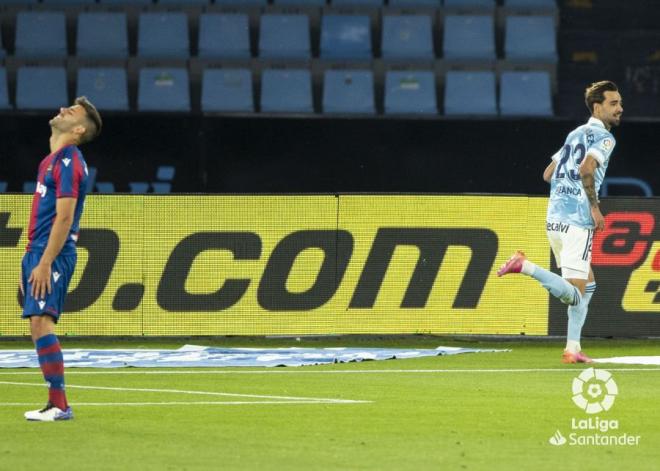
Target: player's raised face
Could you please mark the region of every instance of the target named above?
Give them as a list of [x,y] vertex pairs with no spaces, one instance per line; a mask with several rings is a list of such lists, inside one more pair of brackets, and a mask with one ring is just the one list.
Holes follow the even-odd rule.
[[61,132],[67,132],[71,131],[78,126],[84,126],[86,113],[85,109],[80,105],[72,105],[72,106],[60,108],[60,112],[48,122],[54,128]]
[[621,116],[623,112],[622,99],[619,92],[611,91],[604,91],[604,98],[603,102],[594,104],[594,115],[610,127],[617,126],[620,124]]

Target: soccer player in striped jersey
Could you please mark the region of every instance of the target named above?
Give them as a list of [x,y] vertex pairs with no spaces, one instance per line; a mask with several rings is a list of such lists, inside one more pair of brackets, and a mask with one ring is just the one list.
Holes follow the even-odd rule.
[[48,403],[44,409],[25,412],[25,419],[33,421],[69,420],[74,416],[65,396],[63,355],[55,331],[55,326],[61,314],[68,286],[76,265],[76,245],[86,192],[88,169],[78,146],[89,142],[99,135],[102,127],[101,117],[91,102],[84,97],[78,97],[72,106],[61,108],[59,114],[51,119],[50,153],[39,164],[36,190],[33,197],[28,234],[28,244],[22,261],[20,287],[24,297],[24,307],[22,317],[29,319],[31,335],[37,351],[40,367],[49,388]]
[[590,363],[591,359],[581,351],[580,339],[590,300],[596,289],[596,284],[591,265],[592,242],[594,231],[604,230],[604,219],[599,208],[598,192],[605,175],[616,142],[611,132],[612,127],[618,126],[623,112],[621,97],[615,84],[609,81],[601,81],[591,85],[585,92],[585,102],[591,113],[588,122],[572,131],[567,137],[563,147],[553,156],[543,175],[544,180],[551,184],[546,226],[547,234],[556,263],[562,273],[561,277],[530,262],[522,251],[518,251],[497,271],[498,277],[510,273],[523,273],[536,279],[553,295],[568,305],[567,343],[562,358],[563,363]]

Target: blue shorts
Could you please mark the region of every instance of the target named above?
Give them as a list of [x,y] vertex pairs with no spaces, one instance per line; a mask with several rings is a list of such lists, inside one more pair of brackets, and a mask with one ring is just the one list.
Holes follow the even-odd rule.
[[22,261],[22,281],[25,292],[24,306],[22,318],[28,318],[32,316],[50,315],[56,323],[61,315],[69,284],[74,272],[77,259],[77,255],[58,256],[54,261],[51,267],[51,286],[52,292],[48,294],[42,299],[36,299],[30,295],[31,286],[28,282],[31,272],[38,264],[43,253],[26,252]]

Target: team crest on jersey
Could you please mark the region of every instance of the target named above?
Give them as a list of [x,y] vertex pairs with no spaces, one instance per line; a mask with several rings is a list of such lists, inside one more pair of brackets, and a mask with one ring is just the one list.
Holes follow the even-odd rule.
[[46,170],[46,172],[48,172],[52,171],[52,164],[48,166]]
[[611,139],[607,138],[603,140],[602,145],[603,150],[608,151],[612,148],[613,144],[613,142]]

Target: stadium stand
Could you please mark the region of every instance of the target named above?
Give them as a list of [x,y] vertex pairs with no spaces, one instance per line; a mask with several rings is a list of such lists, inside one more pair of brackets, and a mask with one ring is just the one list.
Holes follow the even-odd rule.
[[129,111],[129,105],[126,70],[118,67],[108,68],[88,68],[82,67],[78,69],[77,82],[77,89],[76,96],[87,96],[95,105],[99,110],[106,111]]
[[427,15],[388,15],[383,17],[382,42],[382,56],[386,59],[395,59],[412,60],[419,59],[432,60],[434,57],[431,17]]
[[59,58],[67,56],[67,47],[65,21],[65,13],[52,11],[22,11],[17,14],[16,21],[16,31],[15,56],[23,58]]
[[12,108],[9,100],[9,96],[7,76],[7,71],[5,67],[0,67],[0,110],[6,110]]
[[204,13],[200,16],[199,23],[199,38],[198,57],[206,59],[224,58],[237,59],[248,59],[250,55],[249,19],[247,14],[240,13],[232,14]]
[[323,16],[321,28],[321,44],[320,49],[322,58],[327,59],[371,59],[372,55],[371,33],[370,20],[368,16],[364,15],[341,15],[329,14]]
[[19,67],[17,71],[16,96],[16,108],[24,110],[56,110],[69,102],[68,98],[67,87],[66,70],[62,67],[36,66]]
[[354,114],[375,114],[373,71],[357,69],[354,70],[327,70],[324,75],[323,92],[323,112],[327,114],[339,113]]
[[521,72],[512,71],[508,72],[503,72],[501,76],[500,97],[500,114],[508,116],[552,116],[552,106],[549,74],[543,71],[527,72]]
[[491,71],[449,71],[446,76],[444,103],[445,115],[497,115],[496,84],[496,80],[495,73]]
[[144,12],[139,15],[138,36],[138,55],[144,58],[173,59],[185,59],[189,57],[189,36],[187,16],[181,12]]
[[263,58],[290,59],[306,59],[310,57],[310,38],[309,19],[306,15],[296,14],[291,15],[285,14],[264,14],[260,18],[259,56]]
[[470,61],[495,61],[495,43],[494,20],[492,16],[486,15],[449,15],[445,17],[444,32],[444,58],[449,60]]
[[77,38],[76,53],[78,57],[89,58],[103,58],[120,59],[128,56],[128,30],[126,13],[120,12],[81,12],[77,19]]
[[3,193],[7,191],[8,186],[8,182],[4,181],[0,181],[0,193]]
[[509,60],[520,61],[542,62],[555,63],[557,59],[555,26],[553,17],[547,16],[509,16],[506,18],[505,35],[505,58]]
[[203,112],[250,112],[254,111],[254,105],[252,85],[252,72],[248,69],[207,69],[203,71],[201,107]]
[[186,112],[191,111],[188,73],[187,69],[171,67],[172,68],[162,68],[144,67],[139,72],[138,97],[138,111],[169,111]]
[[387,71],[385,83],[385,114],[436,114],[438,113],[435,85],[435,78],[433,72],[429,71]]

